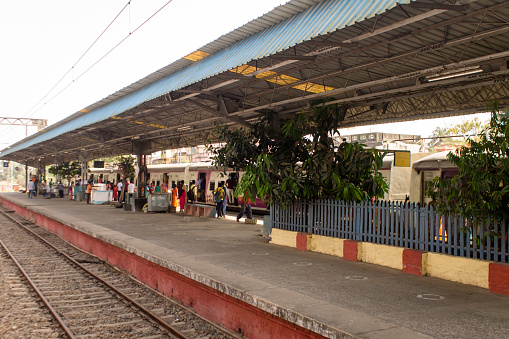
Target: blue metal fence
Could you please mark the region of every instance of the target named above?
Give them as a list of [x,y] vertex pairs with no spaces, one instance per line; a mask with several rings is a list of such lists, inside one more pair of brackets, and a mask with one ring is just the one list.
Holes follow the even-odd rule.
[[271,206],[271,221],[272,227],[284,230],[307,233],[406,248],[453,255],[462,257],[488,260],[498,262],[509,262],[509,249],[507,229],[507,219],[501,224],[495,223],[495,231],[500,235],[496,236],[489,236],[483,226],[470,227],[472,222],[460,216],[443,217],[436,213],[430,205],[423,206],[407,203],[383,201],[358,203],[328,200],[318,200],[307,202],[297,202],[284,208],[275,204]]

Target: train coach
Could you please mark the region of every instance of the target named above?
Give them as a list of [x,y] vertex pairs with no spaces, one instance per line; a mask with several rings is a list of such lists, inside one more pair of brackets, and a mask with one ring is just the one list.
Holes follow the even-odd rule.
[[[221,181],[225,182],[230,176],[234,182],[239,182],[243,174],[242,172],[228,171],[226,173],[209,162],[201,163],[189,163],[169,164],[147,165],[147,181],[152,182],[156,185],[162,186],[166,181],[170,189],[174,185],[176,185],[183,180],[189,189],[193,180],[194,180],[198,189],[197,202],[214,204],[213,192]],[[94,175],[94,182],[98,182],[100,177],[102,182],[121,180],[119,170],[93,168],[88,171]],[[252,207],[267,207],[259,198]],[[236,204],[236,200],[232,203]]]
[[451,179],[460,172],[459,171],[456,165],[452,163],[448,160],[447,155],[452,151],[445,151],[443,152],[434,153],[418,160],[414,162],[412,166],[410,198],[410,202],[413,202],[423,204],[427,204],[431,202],[432,198],[426,194],[427,184],[432,181],[436,176],[446,180]]
[[[416,153],[411,155],[411,167],[394,167],[393,162],[393,157],[389,155],[385,157],[383,167],[379,170],[389,183],[389,191],[384,200],[399,201],[407,201],[424,204],[430,202],[431,198],[425,194],[427,182],[431,181],[437,176],[448,180],[458,173],[457,167],[449,162],[447,158],[448,151],[430,154]],[[197,198],[198,202],[213,204],[213,192],[220,181],[226,181],[230,176],[236,183],[242,178],[243,172],[228,171],[225,173],[209,162],[197,163],[147,165],[148,176],[147,180],[161,186],[167,181],[170,188],[182,181],[190,188],[193,179],[196,184],[200,183],[199,192]],[[120,171],[116,169],[105,169],[91,168],[89,173],[94,174],[94,182],[98,183],[99,177],[103,182],[120,180]],[[262,201],[257,199],[254,207],[267,207]]]

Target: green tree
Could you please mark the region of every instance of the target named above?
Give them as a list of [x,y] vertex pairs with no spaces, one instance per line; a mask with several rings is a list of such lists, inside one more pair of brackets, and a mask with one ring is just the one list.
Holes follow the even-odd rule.
[[121,170],[123,179],[131,178],[131,181],[134,177],[135,171],[134,162],[135,160],[133,156],[129,155],[125,156],[121,156],[118,161],[115,165]]
[[439,145],[443,142],[449,142],[453,140],[450,138],[443,138],[450,135],[449,133],[449,129],[447,127],[443,127],[437,126],[433,131],[431,136],[433,139],[429,142],[428,146],[432,148],[433,147]]
[[489,125],[478,138],[469,138],[466,146],[448,154],[448,159],[458,167],[459,173],[451,180],[434,179],[427,192],[434,197],[437,210],[443,215],[456,214],[464,216],[469,220],[475,220],[480,224],[486,225],[491,232],[495,221],[500,221],[509,217],[509,116],[498,111],[497,103],[491,105],[492,115]]
[[477,117],[471,120],[464,120],[460,123],[459,123],[448,128],[448,135],[458,135],[467,136],[466,138],[470,137],[477,140],[479,134],[488,127],[487,124],[482,123]]
[[217,131],[219,138],[225,141],[224,145],[218,148],[210,147],[215,165],[225,170],[229,168],[245,172],[235,192],[237,196],[246,193],[253,198],[257,196],[270,202],[276,202],[283,205],[297,200],[324,199],[334,199],[352,201],[361,201],[372,196],[383,197],[389,187],[378,170],[382,165],[384,155],[375,150],[364,150],[361,144],[342,143],[337,147],[331,135],[339,134],[338,129],[345,116],[346,107],[335,104],[327,105],[325,100],[311,102],[309,107],[301,111],[295,118],[283,122],[278,114],[272,111],[264,111],[259,121],[248,128],[234,130],[225,126],[219,127]]
[[61,175],[59,176],[66,178],[70,183],[70,178],[76,175],[81,175],[81,163],[77,161],[72,161],[74,162],[63,162],[59,164],[51,166],[49,169],[49,173],[51,173],[56,176]]
[[[477,138],[480,133],[488,126],[476,117],[471,120],[462,120],[462,122],[455,125],[449,127],[445,126],[443,127],[437,126],[433,131],[431,137],[432,138],[428,145],[430,149],[443,143],[451,143],[457,145],[467,145],[466,139],[469,137]],[[460,141],[454,139],[452,136],[464,136],[464,139]]]

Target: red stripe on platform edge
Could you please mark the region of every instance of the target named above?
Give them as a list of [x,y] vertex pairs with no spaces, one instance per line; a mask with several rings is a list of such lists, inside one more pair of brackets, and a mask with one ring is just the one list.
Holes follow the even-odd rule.
[[307,251],[307,238],[308,234],[304,233],[297,233],[296,240],[296,246],[297,250],[303,251]]
[[493,263],[489,263],[489,291],[497,293],[507,295],[509,295],[509,264]]
[[418,276],[422,276],[422,255],[426,252],[416,250],[404,249],[403,252],[402,259],[403,263],[403,267],[402,272]]
[[141,281],[165,294],[178,300],[206,318],[221,324],[228,329],[242,333],[247,338],[290,338],[294,339],[315,338],[324,338],[323,336],[267,312],[183,275],[122,249],[86,234],[60,222],[16,204],[0,198],[0,202],[22,215],[30,215],[35,223],[57,234],[81,248],[114,265],[124,269]]
[[350,240],[345,240],[343,246],[343,258],[346,260],[353,261],[357,262],[358,252],[358,242]]

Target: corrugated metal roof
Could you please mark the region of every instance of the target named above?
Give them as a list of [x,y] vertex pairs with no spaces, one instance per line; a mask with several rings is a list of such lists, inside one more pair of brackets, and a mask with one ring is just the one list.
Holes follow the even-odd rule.
[[275,54],[297,44],[317,36],[329,33],[382,13],[400,4],[408,3],[414,0],[381,0],[377,1],[367,0],[294,0],[277,8],[273,11],[223,36],[199,50],[212,54],[196,62],[181,59],[96,103],[86,108],[88,113],[79,112],[12,146],[0,155],[4,156],[8,154],[45,141],[74,130],[113,117],[152,99],[245,64],[251,61]]

